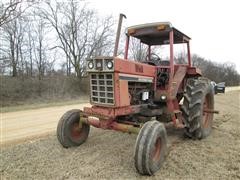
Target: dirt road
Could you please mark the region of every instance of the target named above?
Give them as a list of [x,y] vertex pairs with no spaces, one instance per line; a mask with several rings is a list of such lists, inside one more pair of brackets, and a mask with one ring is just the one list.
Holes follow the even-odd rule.
[[[16,112],[3,114],[3,125],[0,127],[10,128],[11,136],[3,129],[3,136],[5,134],[5,142],[13,142],[12,140],[20,135],[24,138],[44,132],[40,128],[36,133],[35,124],[50,132],[46,136],[39,138],[32,139],[24,143],[10,145],[5,147],[1,146],[0,163],[0,176],[4,179],[167,179],[240,179],[240,157],[239,153],[240,145],[240,89],[230,89],[224,94],[219,94],[215,96],[216,109],[221,113],[215,116],[214,121],[212,134],[207,138],[200,141],[196,141],[183,138],[182,131],[178,131],[168,130],[168,145],[169,149],[167,158],[161,170],[154,177],[143,177],[136,173],[133,160],[133,152],[136,136],[122,133],[101,130],[92,128],[87,142],[79,147],[66,149],[62,148],[58,142],[55,133],[50,131],[55,130],[58,119],[66,110],[74,108],[79,108],[79,105],[73,106],[50,108],[20,112]],[[12,125],[16,125],[14,130],[5,117],[16,119],[11,121]],[[19,129],[25,129],[29,132],[22,132],[18,131],[18,135],[14,134]],[[28,121],[35,120],[30,125],[24,121]],[[20,119],[23,115],[26,118]],[[47,125],[45,121],[49,122]]]
[[90,104],[77,104],[73,105],[52,107],[30,110],[19,111],[15,112],[3,113],[2,112],[0,121],[1,125],[1,133],[0,144],[3,145],[7,145],[14,142],[23,141],[27,139],[32,139],[33,137],[46,135],[47,134],[52,131],[56,130],[57,124],[60,117],[67,111],[71,109],[81,109],[85,106],[90,106]]

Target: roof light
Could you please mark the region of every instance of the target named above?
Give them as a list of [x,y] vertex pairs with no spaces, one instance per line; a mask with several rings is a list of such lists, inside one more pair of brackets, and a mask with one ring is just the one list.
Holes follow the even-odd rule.
[[128,34],[131,35],[135,33],[137,31],[134,29],[128,29]]
[[160,24],[162,25],[157,26],[157,30],[161,31],[166,29],[166,26],[164,24]]

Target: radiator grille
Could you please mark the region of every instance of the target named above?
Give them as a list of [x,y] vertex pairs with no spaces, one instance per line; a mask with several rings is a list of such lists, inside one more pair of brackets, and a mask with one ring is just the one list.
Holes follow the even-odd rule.
[[96,104],[101,104],[114,105],[114,89],[113,74],[111,73],[91,73],[90,77],[91,101]]

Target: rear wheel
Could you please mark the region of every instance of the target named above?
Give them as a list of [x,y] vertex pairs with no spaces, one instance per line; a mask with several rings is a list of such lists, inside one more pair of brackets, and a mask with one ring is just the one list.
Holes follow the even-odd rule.
[[184,100],[183,104],[182,109],[184,120],[185,126],[186,124],[185,133],[186,135],[194,139],[201,139],[207,137],[210,133],[212,128],[213,114],[206,111],[213,110],[214,108],[214,92],[210,82],[208,79],[201,77],[197,79],[189,79],[186,86],[186,92],[184,95]]
[[149,121],[144,124],[139,133],[136,141],[135,148],[134,161],[135,159],[135,166],[138,172],[143,175],[152,175],[158,170],[159,170],[164,161],[166,153],[167,145],[167,137],[165,128],[163,124],[158,122],[159,121]]
[[66,148],[74,146],[78,146],[85,142],[88,137],[90,126],[87,124],[85,124],[83,123],[80,128],[79,122],[80,118],[80,110],[76,109],[72,109],[74,110],[67,111],[61,118],[58,123],[57,130],[57,137],[62,146]]

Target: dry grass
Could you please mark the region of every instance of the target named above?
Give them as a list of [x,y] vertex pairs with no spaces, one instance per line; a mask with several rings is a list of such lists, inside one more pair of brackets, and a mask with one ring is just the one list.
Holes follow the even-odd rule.
[[22,110],[35,109],[47,107],[56,106],[72,105],[75,104],[88,103],[89,101],[89,97],[87,96],[84,96],[74,99],[57,100],[56,101],[52,100],[49,101],[44,103],[39,103],[37,102],[28,104],[11,106],[1,107],[1,113],[8,112],[20,111]]
[[80,103],[88,101],[88,79],[84,79],[81,81],[75,77],[55,76],[47,77],[39,81],[37,78],[25,78],[1,77],[0,86],[0,98],[1,112],[6,112],[19,110],[26,109],[30,109],[42,107],[60,105]]

